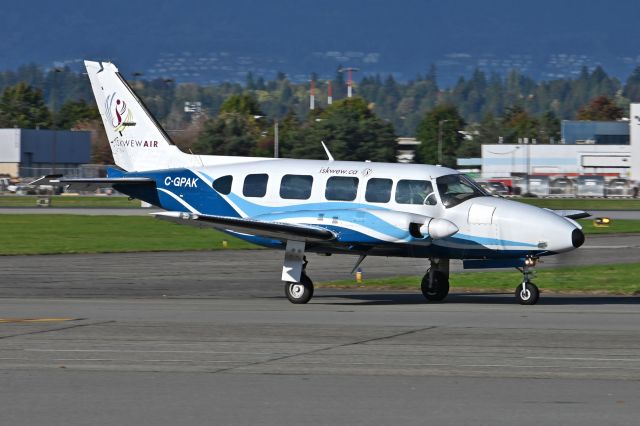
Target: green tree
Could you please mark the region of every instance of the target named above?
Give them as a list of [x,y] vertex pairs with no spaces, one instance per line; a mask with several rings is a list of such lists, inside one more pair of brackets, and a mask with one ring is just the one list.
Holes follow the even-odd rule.
[[32,87],[23,82],[21,82],[13,86],[6,88],[0,98],[0,127],[37,128],[48,128],[51,124],[51,116],[49,111],[45,104],[41,90]]
[[367,160],[373,161],[388,162],[395,161],[395,136],[393,126],[388,122],[378,117],[373,113],[365,100],[358,97],[337,101],[319,114],[312,115],[300,129],[297,140],[291,147],[289,155],[296,158],[308,158],[325,159],[326,155],[321,145],[321,141],[325,142],[336,160],[362,161]]
[[505,132],[504,142],[509,143],[518,143],[520,139],[537,139],[539,130],[539,124],[535,117],[532,116],[520,106],[516,105],[507,109],[506,113],[502,120],[502,126]]
[[236,112],[223,112],[216,117],[208,120],[204,124],[203,129],[193,147],[195,152],[199,154],[213,155],[250,156],[255,152],[260,136],[260,127],[258,126],[254,117]]
[[465,124],[456,107],[452,105],[439,105],[427,112],[418,126],[416,136],[421,143],[416,151],[416,162],[428,164],[435,164],[439,163],[439,153],[441,152],[442,160],[441,164],[453,168],[456,164],[456,154],[464,138],[460,131],[464,128]]
[[559,142],[560,138],[560,134],[561,126],[560,121],[556,115],[553,111],[547,111],[540,117],[539,122],[540,125],[538,139],[542,143],[551,143],[551,141]]
[[492,144],[499,143],[501,137],[503,137],[504,132],[500,122],[493,114],[487,113],[481,122],[471,127],[474,140],[479,144]]
[[615,104],[614,100],[605,95],[601,95],[591,100],[591,102],[580,109],[577,115],[577,120],[608,121],[618,120],[624,116],[624,110]]
[[[290,111],[279,123],[279,148],[281,157],[293,157],[292,151],[298,142],[299,143],[301,123],[297,116],[293,111]],[[316,115],[322,112],[321,110],[316,110]]]
[[100,115],[97,106],[90,104],[83,100],[73,101],[71,100],[64,103],[60,109],[54,114],[54,126],[59,129],[70,129],[75,126],[78,122],[99,119]]
[[229,97],[220,107],[220,113],[237,113],[245,115],[263,115],[263,114],[258,103],[254,97],[248,94],[243,94],[239,95],[234,95]]

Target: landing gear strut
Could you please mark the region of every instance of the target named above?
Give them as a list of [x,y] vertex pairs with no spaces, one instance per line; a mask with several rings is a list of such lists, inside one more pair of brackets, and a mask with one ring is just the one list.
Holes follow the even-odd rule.
[[313,283],[306,273],[306,267],[308,262],[304,254],[305,250],[305,241],[288,240],[285,249],[285,255],[282,272],[282,279],[285,283],[285,294],[289,301],[295,304],[305,304],[312,298],[314,290]]
[[534,257],[525,257],[525,263],[522,269],[518,268],[523,273],[523,282],[516,288],[515,292],[516,300],[523,305],[532,305],[536,304],[539,298],[539,289],[530,279],[533,274],[532,268],[534,267],[538,259]]
[[431,265],[421,282],[421,289],[424,296],[427,300],[437,302],[444,300],[448,294],[449,290],[449,259],[430,258]]

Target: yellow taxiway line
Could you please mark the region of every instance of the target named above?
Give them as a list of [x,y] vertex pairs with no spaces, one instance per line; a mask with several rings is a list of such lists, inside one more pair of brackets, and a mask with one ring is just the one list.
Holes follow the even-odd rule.
[[42,323],[59,322],[72,321],[78,318],[0,318],[0,324],[5,323]]

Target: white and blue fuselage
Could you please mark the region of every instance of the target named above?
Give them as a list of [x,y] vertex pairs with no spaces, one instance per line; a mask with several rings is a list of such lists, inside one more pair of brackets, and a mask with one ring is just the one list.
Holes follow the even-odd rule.
[[[120,174],[112,172],[111,177],[145,177],[155,180],[155,188],[123,188],[126,193],[168,210],[198,214],[245,218],[263,221],[306,225],[328,229],[336,235],[334,240],[307,244],[306,251],[325,253],[350,253],[392,256],[439,257],[461,259],[520,258],[529,255],[548,255],[574,249],[576,223],[553,212],[506,199],[489,196],[470,180],[445,167],[410,164],[247,158],[246,162],[235,156],[235,164]],[[422,226],[430,218],[440,218],[455,224],[457,231],[453,235],[435,239],[416,224]],[[456,203],[447,202],[447,186],[439,181],[462,176],[464,185]],[[267,247],[283,247],[282,241],[244,233],[232,232],[238,237]]]

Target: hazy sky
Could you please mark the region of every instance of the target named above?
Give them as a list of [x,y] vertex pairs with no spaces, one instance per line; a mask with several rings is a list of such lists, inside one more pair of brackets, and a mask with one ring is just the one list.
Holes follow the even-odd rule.
[[86,0],[34,1],[24,0],[0,5],[0,65],[5,68],[28,62],[45,63],[58,59],[81,58],[108,58],[134,62],[168,51],[219,50],[271,53],[290,57],[317,50],[358,50],[381,53],[385,59],[409,66],[422,65],[445,53],[462,52],[506,54],[519,53],[544,54],[551,52],[571,52],[601,55],[639,55],[640,51],[636,41],[640,20],[638,1],[624,0],[609,1],[537,0],[531,2],[496,0],[482,2],[469,0],[369,0],[365,1],[331,0],[318,1],[298,0],[215,0],[211,1],[185,0],[174,2],[142,0],[90,2]]

